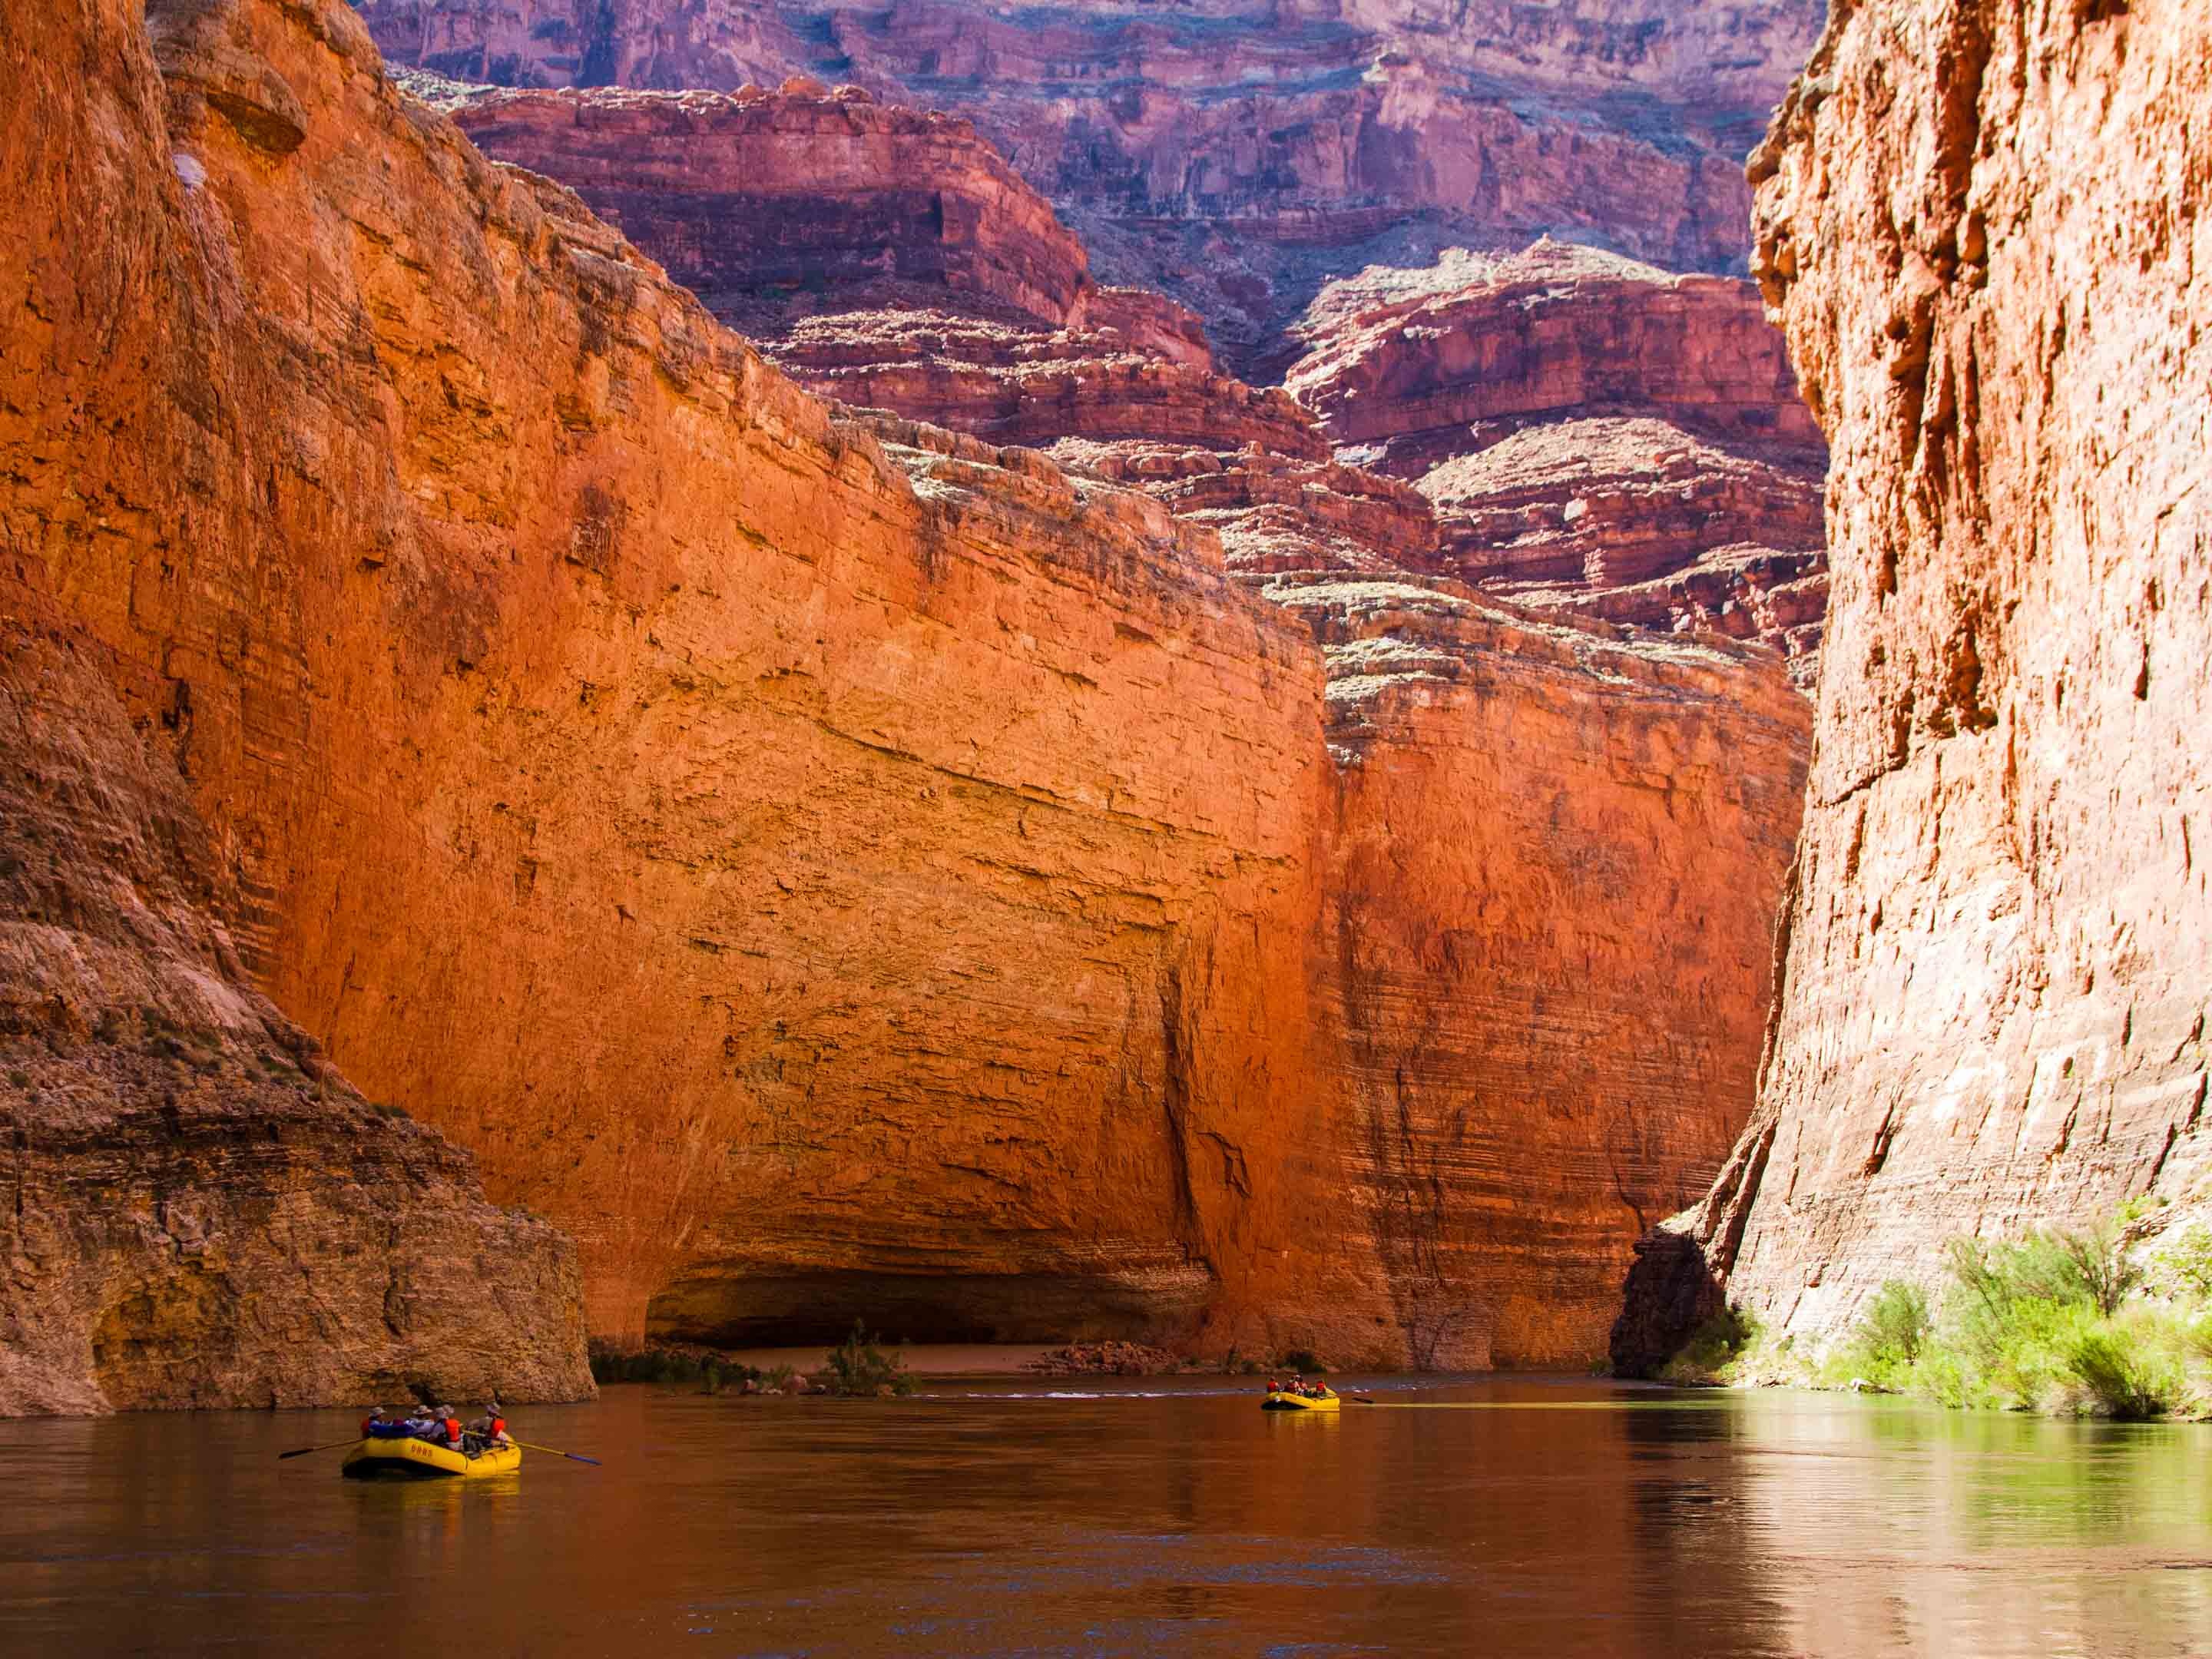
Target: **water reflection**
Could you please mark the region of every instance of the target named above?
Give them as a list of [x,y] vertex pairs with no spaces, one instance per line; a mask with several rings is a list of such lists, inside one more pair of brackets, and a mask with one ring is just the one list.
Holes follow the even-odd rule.
[[0,1510],[0,1651],[586,1654],[1471,1651],[1571,1659],[1589,1656],[2201,1654],[2212,1619],[2212,1431],[2063,1425],[1809,1396],[1669,1395],[1595,1384],[1511,1382],[1417,1392],[1390,1389],[1336,1415],[1261,1414],[1249,1394],[1185,1385],[1047,1399],[1042,1390],[945,1384],[935,1398],[887,1404],[732,1400],[621,1389],[597,1406],[532,1412],[523,1431],[606,1458],[599,1470],[534,1455],[514,1481],[372,1486],[338,1480],[333,1455],[276,1463],[274,1450],[344,1433],[343,1413],[0,1424],[13,1502]]

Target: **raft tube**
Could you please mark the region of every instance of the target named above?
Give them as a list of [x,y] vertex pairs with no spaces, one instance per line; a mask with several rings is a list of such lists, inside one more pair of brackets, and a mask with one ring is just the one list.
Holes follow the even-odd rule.
[[349,1451],[341,1464],[342,1476],[353,1479],[392,1479],[483,1478],[517,1472],[522,1458],[521,1448],[514,1445],[490,1449],[471,1455],[412,1437],[364,1439]]
[[1327,1389],[1320,1397],[1311,1397],[1286,1393],[1277,1393],[1267,1395],[1262,1401],[1262,1410],[1272,1411],[1335,1412],[1340,1408],[1340,1397]]

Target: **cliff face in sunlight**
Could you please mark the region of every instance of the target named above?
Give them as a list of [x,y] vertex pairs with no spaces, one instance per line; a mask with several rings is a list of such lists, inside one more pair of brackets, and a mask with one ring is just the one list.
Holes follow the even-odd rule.
[[[575,1235],[591,1329],[735,1339],[835,1333],[856,1316],[915,1336],[1143,1335],[1207,1352],[1312,1346],[1346,1363],[1586,1358],[1600,1340],[1599,1302],[1648,1216],[1703,1179],[1740,1121],[1803,720],[1772,656],[1551,626],[1443,585],[1382,623],[1352,595],[1271,602],[1228,568],[1282,585],[1373,559],[1426,513],[1403,487],[1331,467],[1302,414],[1215,495],[1140,451],[1045,458],[915,421],[834,409],[792,384],[559,185],[485,160],[448,120],[397,91],[354,12],[331,0],[80,1],[0,21],[0,53],[37,91],[0,116],[0,170],[22,239],[0,250],[0,293],[17,294],[0,361],[0,543],[9,581],[90,665],[52,697],[53,744],[88,745],[84,789],[140,764],[204,830],[184,930],[286,1054],[295,1021],[374,1099],[402,1105],[473,1150],[495,1200],[528,1205]],[[1054,325],[1183,339],[1179,368],[1212,374],[1170,307],[1097,290],[1042,228],[985,251]],[[440,1141],[411,1130],[388,1143],[453,1183],[453,1225],[489,1225]],[[37,1073],[33,1113],[122,1085]],[[146,1168],[194,1143],[190,1115],[136,1144]],[[112,838],[86,848],[84,884],[133,879]],[[263,1066],[251,1032],[202,1044],[224,1066]],[[1395,878],[1431,836],[1452,842],[1431,882]],[[26,1270],[33,1290],[75,1270],[65,1250]],[[237,1097],[246,1126],[289,1109],[258,1092]],[[1522,914],[1573,894],[1592,919]],[[1533,1009],[1563,1034],[1556,1047],[1520,1031]],[[1453,1060],[1488,1044],[1511,1076]]]
[[1935,1278],[1942,1237],[2090,1219],[2133,1194],[2201,1198],[2208,1176],[2206,971],[2212,951],[2203,734],[2212,706],[2212,509],[2204,489],[2212,396],[2203,204],[2212,144],[2195,115],[2212,87],[2212,18],[2182,0],[2051,7],[1953,3],[1843,5],[1751,169],[1760,188],[1756,269],[1837,458],[1829,497],[1834,580],[1808,814],[1760,1110],[1723,1184],[1679,1236],[1705,1242],[1729,1289],[1789,1332],[1834,1333],[1886,1277]]
[[163,743],[129,714],[167,688],[116,675],[122,665],[15,581],[0,587],[0,1125],[10,1149],[0,1223],[0,1414],[190,1407],[269,1407],[407,1397],[411,1386],[452,1396],[571,1399],[591,1394],[575,1248],[544,1222],[487,1204],[471,1157],[390,1107],[371,1107],[247,981],[222,921],[238,897]]

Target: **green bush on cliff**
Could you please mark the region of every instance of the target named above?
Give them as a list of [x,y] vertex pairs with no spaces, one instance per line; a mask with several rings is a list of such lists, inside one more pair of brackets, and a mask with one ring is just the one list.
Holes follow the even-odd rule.
[[1761,1330],[1754,1315],[1733,1304],[1724,1306],[1695,1328],[1686,1344],[1661,1371],[1659,1380],[1680,1385],[1708,1385],[1729,1381],[1731,1369],[1754,1343]]
[[2046,1230],[2002,1244],[1956,1237],[1945,1246],[1946,1279],[1936,1312],[1923,1290],[1902,1281],[1886,1282],[1822,1370],[1822,1380],[1912,1393],[1945,1406],[2093,1414],[2136,1421],[2212,1404],[2204,1362],[2212,1359],[2212,1243],[2196,1228],[2148,1260],[2130,1248],[2130,1233],[2142,1210],[2131,1204],[2079,1231]]

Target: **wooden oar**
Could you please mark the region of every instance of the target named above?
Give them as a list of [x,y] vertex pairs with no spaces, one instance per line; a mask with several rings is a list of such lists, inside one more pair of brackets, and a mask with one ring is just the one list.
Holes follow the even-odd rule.
[[362,1437],[356,1435],[344,1441],[321,1445],[307,1447],[278,1453],[278,1461],[293,1458],[315,1452],[353,1445]]
[[598,1467],[602,1466],[599,1460],[515,1439],[514,1443],[529,1449],[534,1449],[553,1455]]

